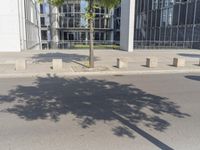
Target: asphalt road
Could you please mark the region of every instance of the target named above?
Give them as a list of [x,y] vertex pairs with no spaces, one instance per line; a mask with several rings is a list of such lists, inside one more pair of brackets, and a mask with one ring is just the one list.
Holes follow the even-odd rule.
[[151,75],[129,76],[108,76],[80,77],[62,78],[56,77],[40,78],[0,79],[0,150],[133,150],[153,150],[155,149],[200,150],[200,74],[174,74],[172,75]]

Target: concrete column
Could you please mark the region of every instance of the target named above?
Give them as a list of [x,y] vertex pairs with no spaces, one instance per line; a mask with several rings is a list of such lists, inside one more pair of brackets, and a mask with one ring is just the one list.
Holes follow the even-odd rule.
[[[111,25],[111,29],[114,29],[114,20],[113,13],[114,15],[114,10],[115,9],[111,10],[110,14],[111,18],[110,21]],[[114,37],[114,31],[115,30],[111,31],[111,36],[110,34],[111,38],[110,41],[111,41],[113,45]]]
[[51,15],[50,19],[51,25],[51,39],[52,37],[51,41],[52,39],[51,44],[51,48],[57,49],[57,44],[59,40],[59,36],[57,28],[59,27],[59,21],[58,23],[59,18],[58,15],[59,17],[59,12],[57,7],[51,6],[50,7],[50,13],[54,15]]
[[19,26],[20,42],[20,48],[21,50],[25,50],[27,49],[27,45],[26,41],[27,43],[26,30],[26,26],[25,28],[26,24],[25,12],[26,10],[25,11],[26,7],[28,9],[26,5],[26,1],[18,0],[18,4],[19,14],[18,16],[19,20]]
[[121,19],[120,36],[120,49],[130,52],[134,51],[133,50],[134,40],[134,33],[135,15],[135,1],[137,0],[122,0],[121,5]]

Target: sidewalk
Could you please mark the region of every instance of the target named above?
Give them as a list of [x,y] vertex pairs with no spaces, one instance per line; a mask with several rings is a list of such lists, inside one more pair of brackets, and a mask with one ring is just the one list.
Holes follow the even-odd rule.
[[[29,51],[18,53],[0,53],[0,77],[24,77],[37,76],[56,75],[60,76],[73,75],[89,75],[114,74],[118,75],[129,74],[138,74],[171,73],[175,73],[200,72],[200,66],[198,66],[200,57],[200,50],[135,50],[134,52],[130,53],[124,51],[114,50],[95,50],[95,64],[96,68],[92,69],[89,69],[83,66],[88,65],[88,50],[50,50],[48,51]],[[52,59],[56,58],[63,59],[64,66],[62,71],[56,72],[52,70]],[[26,59],[28,65],[27,70],[23,71],[15,71],[15,61],[18,59]],[[120,57],[126,57],[129,62],[129,67],[125,69],[119,69],[115,67],[116,63],[116,59]],[[144,66],[147,57],[157,57],[159,62],[157,68],[148,68]],[[172,61],[174,57],[183,57],[186,61],[186,66],[178,68],[172,66]]]

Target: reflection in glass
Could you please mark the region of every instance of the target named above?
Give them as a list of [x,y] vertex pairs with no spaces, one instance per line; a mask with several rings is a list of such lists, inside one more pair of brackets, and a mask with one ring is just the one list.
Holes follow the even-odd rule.
[[[140,0],[136,0],[136,21],[134,41],[134,47],[137,48],[194,48],[200,48],[200,0],[145,0],[145,2]],[[147,9],[144,9],[146,4],[148,1],[148,5]],[[147,22],[145,25],[144,19],[144,15]],[[145,31],[145,39],[143,36]]]

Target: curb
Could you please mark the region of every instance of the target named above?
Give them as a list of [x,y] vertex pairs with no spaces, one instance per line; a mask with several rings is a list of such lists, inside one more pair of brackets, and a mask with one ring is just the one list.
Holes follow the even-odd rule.
[[91,76],[114,75],[142,75],[165,74],[172,74],[189,73],[200,73],[200,69],[186,69],[184,70],[149,70],[141,71],[143,70],[127,71],[110,71],[92,72],[65,72],[55,73],[51,72],[37,73],[22,73],[4,74],[0,74],[0,78],[20,78],[37,77],[43,77],[56,76],[60,77],[75,76]]

